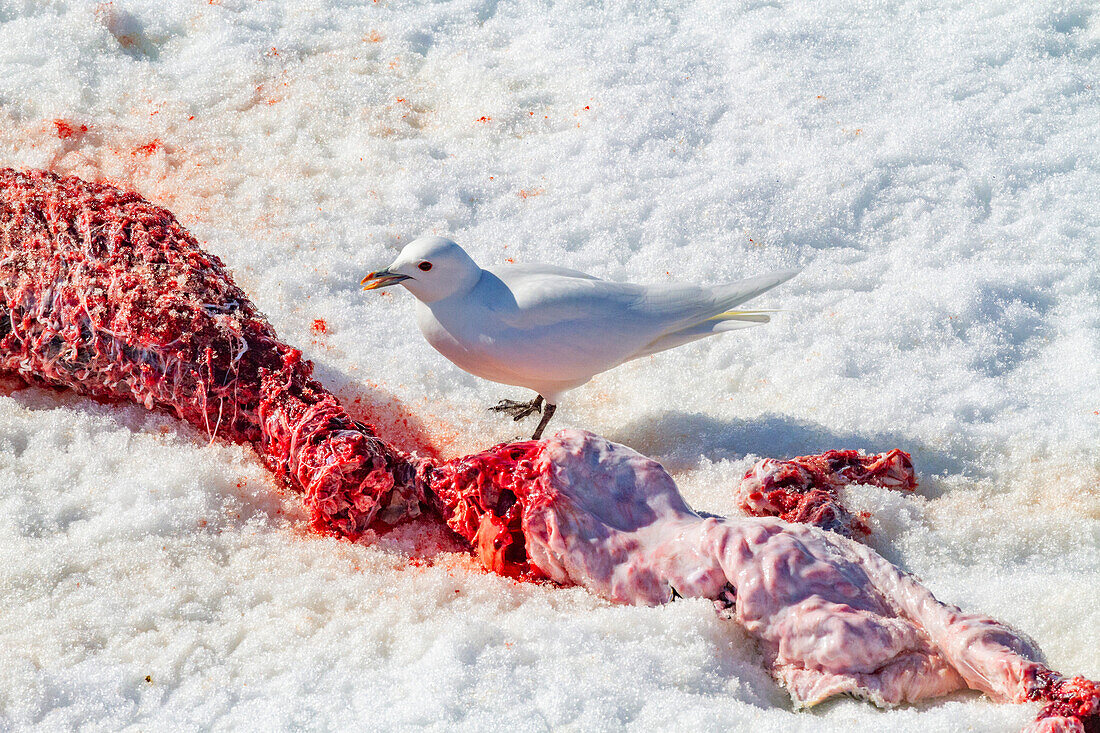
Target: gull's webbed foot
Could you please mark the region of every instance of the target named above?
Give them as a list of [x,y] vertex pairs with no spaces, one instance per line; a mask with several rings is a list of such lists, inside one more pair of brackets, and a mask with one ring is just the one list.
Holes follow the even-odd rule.
[[502,400],[495,406],[488,408],[491,411],[502,413],[512,416],[514,421],[519,421],[531,415],[542,412],[543,397],[539,395],[529,402],[520,402],[512,400]]

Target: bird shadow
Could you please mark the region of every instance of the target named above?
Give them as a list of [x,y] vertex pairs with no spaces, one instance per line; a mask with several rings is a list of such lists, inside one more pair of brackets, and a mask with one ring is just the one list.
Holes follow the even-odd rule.
[[978,453],[955,447],[950,453],[932,446],[902,431],[858,431],[837,429],[822,424],[773,413],[766,413],[750,419],[719,419],[705,414],[682,411],[668,411],[663,413],[639,418],[609,432],[607,437],[653,457],[673,472],[695,469],[704,461],[739,460],[751,455],[780,458],[819,453],[832,449],[859,449],[869,453],[882,453],[897,447],[910,453],[919,472],[925,476],[962,474],[974,477],[986,474]]

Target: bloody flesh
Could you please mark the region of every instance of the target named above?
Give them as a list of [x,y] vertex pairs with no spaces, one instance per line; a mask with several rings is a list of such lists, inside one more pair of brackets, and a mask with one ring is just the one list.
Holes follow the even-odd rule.
[[912,491],[917,485],[910,454],[895,448],[885,454],[863,455],[853,450],[831,450],[821,454],[797,457],[788,460],[764,459],[755,464],[744,476],[736,491],[740,508],[752,516],[775,516],[787,521],[810,524],[848,536],[870,533],[865,524],[842,505],[839,494],[840,488],[850,483],[869,484],[884,487]]
[[299,351],[279,341],[272,327],[231,279],[221,259],[205,252],[169,211],[113,186],[45,173],[0,169],[0,368],[35,384],[64,387],[100,397],[132,400],[149,408],[165,409],[212,435],[252,443],[275,474],[303,493],[315,526],[355,538],[376,518],[391,522],[419,512],[422,491],[406,458],[376,437],[370,427],[349,417],[336,398],[311,378],[312,366]]
[[1100,683],[1080,677],[1067,678],[1049,671],[1039,671],[1032,685],[1027,699],[1049,702],[1041,711],[1033,727],[1035,731],[1044,730],[1044,721],[1059,720],[1077,721],[1080,725],[1082,733],[1100,733]]
[[523,527],[524,510],[544,498],[533,493],[540,485],[534,480],[537,474],[534,464],[542,451],[542,441],[524,441],[499,446],[484,452],[453,460],[431,469],[430,492],[435,508],[451,529],[468,541],[481,562],[486,568],[506,576],[525,579],[536,579],[544,577],[541,571],[530,563],[527,557]]

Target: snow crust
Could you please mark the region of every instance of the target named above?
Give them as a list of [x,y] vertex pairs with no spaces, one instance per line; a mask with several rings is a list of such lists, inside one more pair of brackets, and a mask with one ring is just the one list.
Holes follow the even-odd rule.
[[[913,496],[862,486],[844,490],[853,510],[873,512],[871,545],[921,578],[943,600],[1002,619],[1037,640],[1055,669],[1100,678],[1100,261],[1100,10],[1087,0],[971,3],[624,3],[601,9],[582,2],[459,0],[444,3],[86,2],[0,0],[0,163],[110,179],[171,208],[208,248],[222,257],[286,341],[304,347],[325,383],[401,445],[457,456],[528,431],[483,410],[501,398],[527,396],[460,373],[419,338],[407,295],[360,293],[357,282],[421,233],[450,235],[483,264],[542,260],[625,281],[723,280],[799,265],[804,274],[752,305],[788,309],[768,325],[690,345],[607,373],[563,399],[555,424],[587,428],[663,461],[695,508],[733,513],[732,483],[760,456],[786,457],[835,448],[910,450],[922,485]],[[409,729],[686,728],[709,730],[1013,730],[1034,717],[1032,706],[995,705],[971,693],[887,712],[847,699],[795,714],[748,642],[701,601],[651,608],[614,607],[579,590],[523,585],[479,571],[440,528],[426,521],[354,545],[305,533],[296,498],[282,496],[249,450],[214,442],[172,419],[33,388],[0,395],[0,649],[0,727]]]

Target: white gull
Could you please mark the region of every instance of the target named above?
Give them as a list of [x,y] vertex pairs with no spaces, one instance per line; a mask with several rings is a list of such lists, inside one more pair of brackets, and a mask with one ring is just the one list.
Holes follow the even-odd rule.
[[687,284],[643,285],[605,281],[583,273],[546,264],[516,264],[482,269],[457,243],[441,237],[420,237],[407,245],[389,267],[368,274],[362,281],[365,291],[400,284],[417,298],[417,324],[430,345],[460,368],[483,379],[532,389],[539,395],[529,403],[505,400],[492,409],[512,415],[516,420],[541,411],[543,416],[533,436],[539,439],[562,394],[625,362],[716,334],[768,322],[767,312],[732,309],[793,277],[798,270],[786,270],[710,287]]

